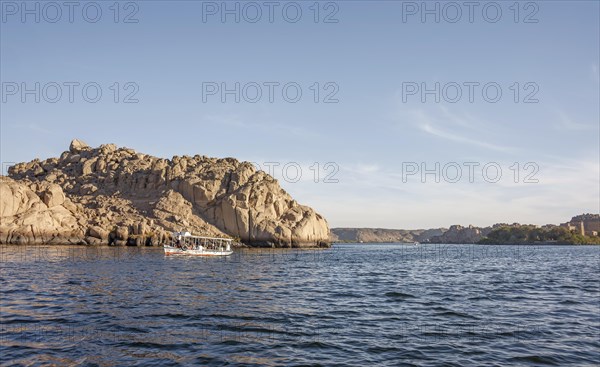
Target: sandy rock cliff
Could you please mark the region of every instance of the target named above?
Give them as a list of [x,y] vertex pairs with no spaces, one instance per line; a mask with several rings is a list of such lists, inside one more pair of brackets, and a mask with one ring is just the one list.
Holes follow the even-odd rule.
[[268,174],[256,170],[252,164],[229,158],[219,159],[196,155],[161,159],[109,144],[93,149],[80,140],[73,140],[69,149],[59,157],[17,164],[9,169],[9,178],[3,177],[0,183],[0,243],[65,243],[131,245],[158,245],[165,241],[170,231],[185,229],[199,235],[237,237],[247,244],[255,246],[306,247],[325,245],[329,237],[329,229],[326,220],[311,208],[299,204]]

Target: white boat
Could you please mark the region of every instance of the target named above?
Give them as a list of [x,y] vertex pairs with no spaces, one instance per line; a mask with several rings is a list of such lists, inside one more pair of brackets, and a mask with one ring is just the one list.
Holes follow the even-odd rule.
[[174,232],[172,238],[172,243],[163,245],[165,255],[182,255],[205,256],[227,256],[233,253],[231,249],[232,239],[223,238],[207,237],[195,236],[188,232]]

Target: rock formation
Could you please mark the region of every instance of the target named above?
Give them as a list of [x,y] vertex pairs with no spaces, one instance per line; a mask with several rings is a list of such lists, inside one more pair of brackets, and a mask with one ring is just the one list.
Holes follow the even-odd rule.
[[376,243],[402,242],[407,243],[417,242],[426,242],[433,236],[439,236],[447,230],[445,228],[408,230],[396,229],[368,228],[331,228],[331,242],[353,242]]
[[157,245],[165,241],[170,231],[186,229],[197,235],[235,237],[247,244],[255,246],[300,247],[321,246],[329,240],[329,230],[326,220],[312,209],[299,204],[281,188],[276,180],[262,171],[257,171],[251,163],[238,161],[232,158],[219,159],[196,155],[161,159],[109,144],[93,149],[80,140],[73,140],[68,151],[63,152],[60,157],[21,163],[9,168],[9,178],[2,178],[0,185],[0,243],[65,243],[135,245]]
[[487,227],[483,228],[471,226],[464,227],[460,225],[452,225],[448,230],[441,235],[430,238],[429,242],[433,243],[456,244],[469,244],[476,243],[486,236],[492,229],[492,227]]

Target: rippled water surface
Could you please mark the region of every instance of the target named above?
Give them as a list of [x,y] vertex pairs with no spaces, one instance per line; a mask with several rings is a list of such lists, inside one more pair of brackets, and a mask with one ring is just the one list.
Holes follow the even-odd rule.
[[327,250],[239,250],[227,258],[200,258],[166,257],[155,248],[1,247],[0,359],[4,365],[168,366],[185,365],[390,365],[485,365],[492,366],[519,365],[591,366],[600,364],[600,247],[429,245],[339,245]]

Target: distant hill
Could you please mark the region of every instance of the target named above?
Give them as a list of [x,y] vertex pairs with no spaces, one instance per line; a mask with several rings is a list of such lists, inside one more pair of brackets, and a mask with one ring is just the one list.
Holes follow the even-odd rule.
[[377,243],[402,242],[410,243],[411,242],[427,242],[431,237],[441,235],[448,229],[442,228],[409,230],[397,229],[368,228],[331,228],[331,242],[354,242]]

